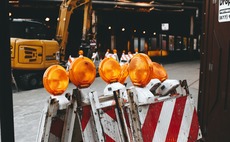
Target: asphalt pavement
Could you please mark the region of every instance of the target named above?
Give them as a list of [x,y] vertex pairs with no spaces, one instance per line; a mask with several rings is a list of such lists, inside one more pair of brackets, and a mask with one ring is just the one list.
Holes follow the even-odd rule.
[[[25,91],[19,91],[17,92],[13,91],[14,124],[15,138],[15,142],[35,142],[37,135],[39,127],[39,121],[44,107],[50,96],[43,87],[38,89],[31,90]],[[190,61],[184,61],[173,63],[163,63],[164,68],[165,68],[168,74],[168,79],[187,80],[188,85],[190,93],[194,98],[195,106],[197,106],[197,100],[199,85],[200,60],[192,60]],[[103,89],[105,88],[106,84],[100,77],[97,77],[94,82],[90,87],[93,90],[99,93],[103,93]],[[66,91],[71,93],[75,86],[70,83]],[[128,87],[132,85],[131,80],[130,82],[129,77],[126,81]],[[0,141],[1,142],[1,138]]]

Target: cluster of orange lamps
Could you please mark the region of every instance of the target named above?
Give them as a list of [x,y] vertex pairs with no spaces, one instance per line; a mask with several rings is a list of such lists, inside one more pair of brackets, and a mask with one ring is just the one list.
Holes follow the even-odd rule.
[[[133,56],[129,63],[121,65],[113,58],[105,58],[100,62],[99,67],[99,75],[106,83],[110,84],[115,82],[119,82],[123,85],[128,76],[129,76],[134,86],[145,87],[150,81],[152,79],[156,78],[163,82],[168,76],[166,71],[163,66],[156,62],[152,62],[148,55],[142,53],[138,53]],[[49,67],[45,72],[43,76],[43,84],[45,89],[51,94],[55,96],[63,94],[67,88],[70,80],[77,88],[86,88],[90,86],[94,82],[96,75],[96,68],[92,60],[86,57],[82,56],[82,57],[75,58],[73,62],[72,62],[68,71],[63,67],[59,65],[54,65]]]

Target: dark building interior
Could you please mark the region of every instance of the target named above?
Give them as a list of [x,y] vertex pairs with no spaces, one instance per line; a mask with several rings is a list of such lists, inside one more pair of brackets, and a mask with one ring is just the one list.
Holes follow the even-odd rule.
[[[161,0],[149,1],[151,0],[139,1],[135,0],[129,1],[123,0],[117,1],[107,0],[105,1],[93,0],[92,5],[93,9],[96,13],[97,17],[97,31],[96,36],[99,49],[103,55],[106,50],[115,48],[118,50],[118,54],[121,54],[123,50],[135,52],[134,51],[136,47],[141,52],[145,52],[154,58],[156,52],[150,52],[157,50],[167,50],[167,57],[177,58],[190,57],[199,57],[200,39],[201,32],[202,4],[203,4],[202,0]],[[30,18],[42,21],[47,17],[50,17],[49,22],[45,21],[49,26],[55,39],[56,28],[59,11],[59,7],[62,1],[58,0],[53,1],[49,0],[16,0],[10,1],[10,10],[12,18]],[[83,17],[83,8],[80,7],[75,10],[71,17],[69,28],[69,36],[66,54],[72,53],[75,57],[81,44]],[[169,26],[167,30],[162,29],[162,24],[165,23]],[[110,47],[112,42],[114,47]],[[108,29],[108,27],[112,27],[112,29]],[[125,29],[125,32],[121,29]]]

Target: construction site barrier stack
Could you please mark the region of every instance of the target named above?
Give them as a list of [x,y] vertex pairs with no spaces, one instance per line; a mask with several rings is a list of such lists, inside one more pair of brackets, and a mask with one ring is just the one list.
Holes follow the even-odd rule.
[[[105,58],[100,62],[99,69],[99,73],[101,77],[107,84],[103,91],[103,94],[98,94],[98,92],[89,88],[94,81],[96,69],[92,61],[86,57],[80,57],[71,63],[70,67],[66,74],[69,75],[70,79],[76,86],[72,93],[61,94],[61,93],[52,94],[55,90],[49,92],[51,96],[47,103],[41,118],[39,131],[37,137],[37,142],[78,142],[82,141],[87,142],[147,142],[151,141],[158,142],[193,142],[202,138],[196,110],[193,100],[188,88],[187,81],[183,80],[169,79],[164,69],[154,70],[154,66],[148,56],[142,53],[137,53],[130,61],[126,68],[121,67],[119,63],[113,58]],[[90,81],[86,83],[79,78],[73,75],[75,66],[82,66],[85,61],[91,69],[87,70],[83,68],[84,71],[93,71],[92,76],[87,76],[82,80]],[[127,87],[125,81],[128,76],[134,85]],[[145,73],[146,77],[138,77],[139,72]],[[140,68],[134,68],[141,62],[146,66],[137,66]],[[78,71],[78,75],[84,72]],[[129,73],[126,74],[124,69]],[[159,75],[156,77],[155,73]],[[63,73],[63,69],[60,73]]]
[[105,57],[103,58],[114,58],[118,63],[119,61],[119,59],[117,54],[117,50],[115,49],[113,49],[113,53],[110,53],[110,51],[108,48],[105,54]]
[[134,55],[130,52],[129,51],[126,55],[125,52],[126,51],[123,51],[120,59],[120,65],[122,65],[129,62],[133,56]]

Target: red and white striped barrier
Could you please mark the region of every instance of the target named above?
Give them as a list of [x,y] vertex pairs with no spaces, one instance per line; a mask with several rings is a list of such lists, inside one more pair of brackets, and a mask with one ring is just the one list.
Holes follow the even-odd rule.
[[106,53],[105,56],[105,58],[113,58],[119,62],[119,59],[117,54],[116,53],[114,54],[110,53]]
[[72,138],[72,134],[73,133],[69,132],[71,125],[67,125],[71,122],[71,118],[73,118],[70,116],[72,108],[71,110],[68,105],[70,103],[65,96],[61,95],[62,96],[58,96],[50,97],[50,98],[47,105],[44,109],[44,113],[42,115],[40,122],[40,126],[41,126],[38,132],[37,140],[35,141],[40,142],[59,141],[69,141],[70,138]]
[[[70,55],[69,54],[68,62],[67,60],[66,67],[67,72],[68,71],[71,64],[73,62],[75,58]],[[79,57],[83,57],[83,55],[79,55]]]
[[94,59],[92,60],[96,59],[97,56],[98,58],[98,52],[94,52],[96,53],[93,53],[91,59]]
[[[93,92],[89,95],[91,103],[91,107],[92,109],[96,127],[97,128],[99,141],[114,142],[131,142],[130,131],[128,131],[127,125],[125,119],[123,110],[121,109],[122,103],[123,101],[128,99],[124,99],[122,98],[127,98],[126,87],[118,83],[114,83],[116,84],[110,84],[105,88],[103,96],[98,97],[97,92]],[[118,88],[121,87],[123,88]]]
[[[198,118],[195,106],[194,106],[192,98],[188,95],[182,96],[178,95],[171,97],[162,97],[165,99],[161,99],[156,97],[152,97],[151,98],[149,94],[145,94],[149,91],[142,91],[141,90],[142,94],[138,93],[141,91],[136,91],[135,87],[131,89],[133,96],[133,100],[128,100],[135,104],[130,103],[130,107],[132,114],[131,123],[132,129],[137,131],[134,131],[134,138],[146,142],[176,142],[194,142],[202,138],[201,131],[199,125]],[[146,96],[146,103],[140,102],[142,95]],[[138,124],[136,119],[139,119]],[[142,88],[143,90],[146,88]]]
[[195,108],[191,103],[191,98],[188,96],[184,96],[182,97],[176,98],[161,102],[153,104],[146,106],[141,106],[142,111],[139,112],[140,121],[141,125],[141,129],[143,137],[143,141],[148,142],[148,141],[159,142],[163,142],[161,141],[167,142],[171,141],[186,142],[193,142],[201,138],[201,134],[200,132],[197,114]]
[[69,67],[70,65],[74,60],[76,58],[74,58],[70,55],[69,54],[68,62],[67,63]]
[[[106,86],[102,95],[98,96],[97,92],[92,91],[88,88],[80,89],[73,89],[73,94],[51,97],[42,117],[40,124],[39,134],[37,138],[37,142],[60,141],[70,142],[73,141],[82,140],[85,142],[194,142],[202,138],[202,136],[194,103],[187,89],[187,85],[180,81],[180,86],[171,88],[178,90],[172,90],[165,84],[167,89],[171,90],[167,96],[158,96],[153,93],[157,88],[156,86],[161,87],[158,80],[152,80],[149,85],[143,88],[133,86],[128,89],[123,85],[117,82],[109,84]],[[183,93],[177,93],[179,89]]]
[[95,142],[99,141],[97,139],[97,133],[95,129],[95,125],[93,117],[91,114],[92,114],[91,106],[90,105],[86,105],[81,108],[82,109],[81,112],[78,112],[78,118],[80,122],[81,131],[82,135],[82,138],[84,142],[93,141],[91,142]]
[[67,62],[66,65],[66,70],[68,71],[71,64],[74,60],[76,58],[73,58],[70,54]]
[[[60,95],[62,96],[55,96],[55,98],[50,98],[47,106],[44,111],[44,113],[41,118],[39,132],[37,138],[37,142],[54,142],[58,141],[69,142],[75,141],[94,142],[98,142],[97,133],[96,129],[95,128],[93,116],[91,114],[91,106],[89,105],[89,101],[87,96],[85,95],[89,93],[83,94],[81,90],[77,89],[74,89],[72,95],[66,96]],[[84,92],[88,92],[87,90]],[[75,120],[78,119],[77,121]]]
[[120,63],[121,65],[130,61],[130,59],[134,56],[130,53],[126,54],[124,53],[122,53],[120,60]]
[[80,89],[75,89],[75,92],[73,92],[73,95],[77,97],[76,98],[75,103],[77,103],[77,114],[80,125],[81,132],[82,136],[82,140],[85,142],[98,142],[97,131],[95,128],[95,122],[92,113],[92,108],[90,104],[89,95],[88,97],[90,90],[89,92],[89,88],[85,88],[87,89],[83,89],[79,90]]

